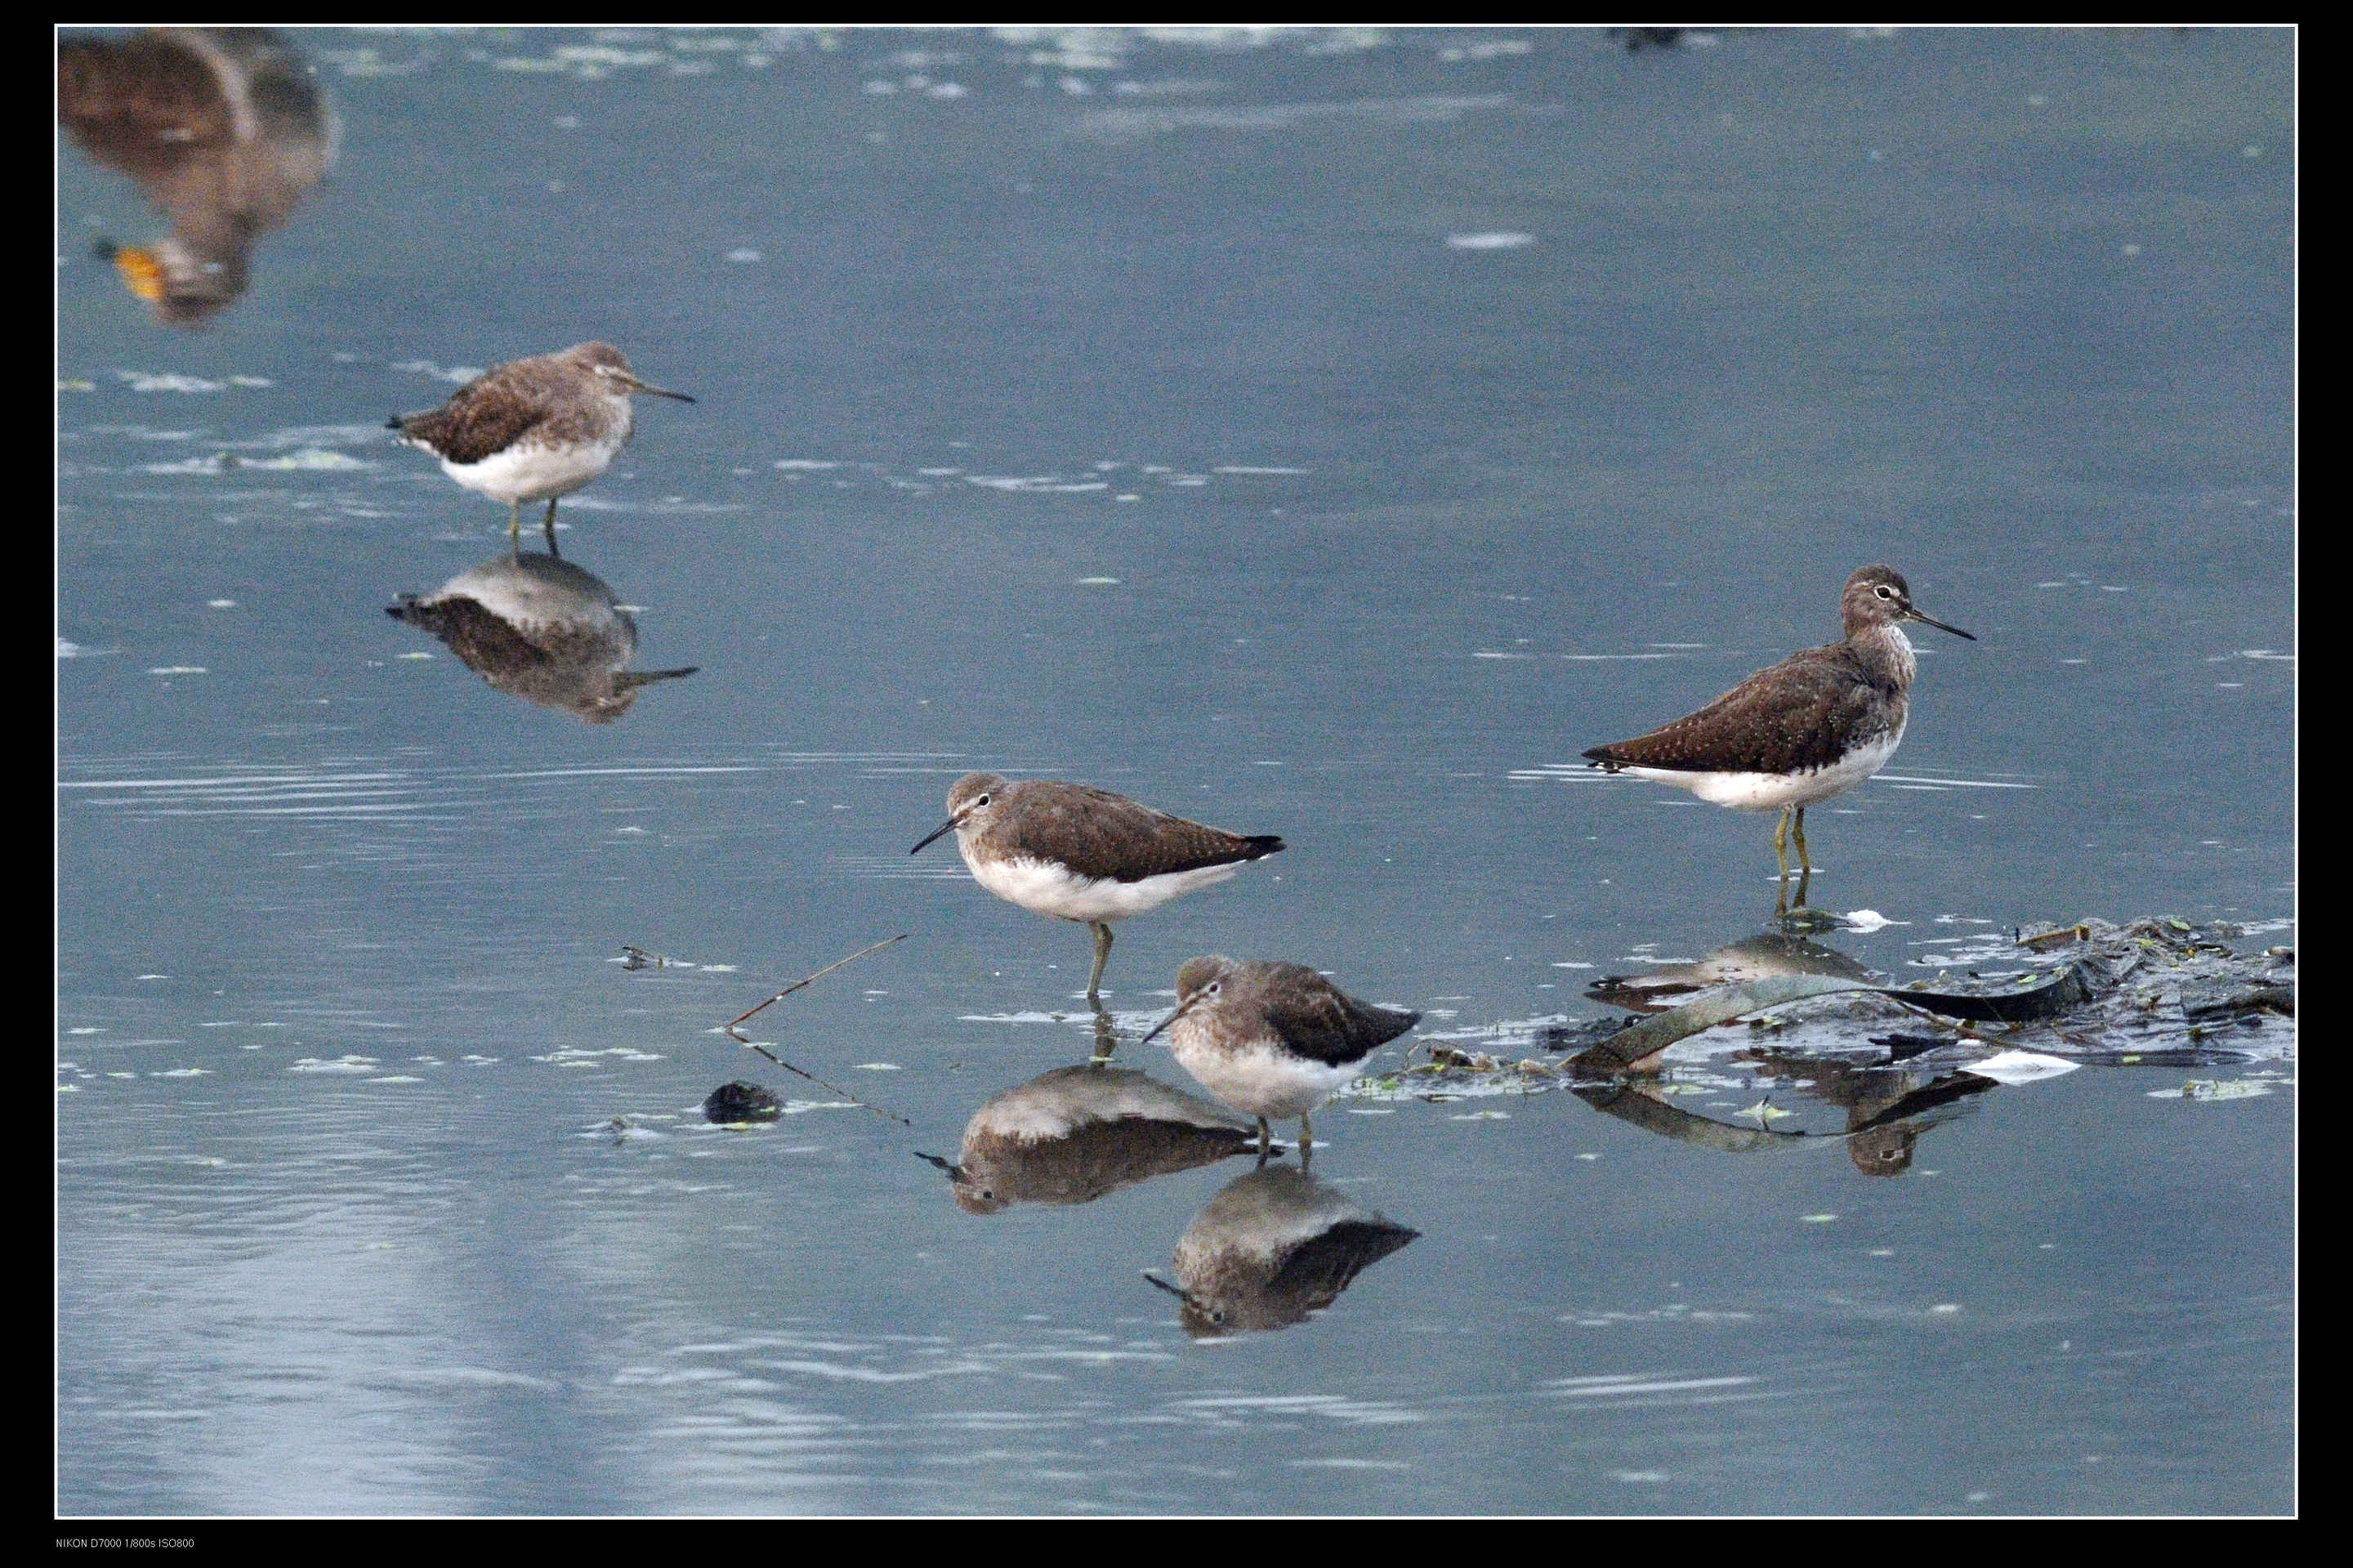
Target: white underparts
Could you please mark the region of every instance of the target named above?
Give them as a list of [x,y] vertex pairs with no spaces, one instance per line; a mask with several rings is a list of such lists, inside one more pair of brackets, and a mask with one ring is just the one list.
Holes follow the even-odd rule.
[[441,460],[446,473],[461,485],[505,504],[544,500],[568,494],[588,484],[607,471],[627,439],[626,425],[615,440],[568,447],[526,444],[512,446],[470,464]]
[[1170,1030],[1176,1060],[1218,1100],[1249,1116],[1284,1118],[1310,1114],[1361,1074],[1363,1060],[1336,1066],[1291,1053],[1271,1036],[1249,1041],[1237,1047],[1219,1044],[1208,1021],[1181,1018]]
[[1905,732],[1901,724],[1892,731],[1851,750],[1836,761],[1818,769],[1787,775],[1747,771],[1710,771],[1625,767],[1620,770],[1627,775],[1688,789],[1703,800],[1739,810],[1763,810],[1810,805],[1849,790],[1883,768],[1898,747]]
[[1080,876],[1059,864],[1022,855],[1008,860],[981,860],[961,842],[958,847],[976,881],[988,891],[1033,912],[1073,921],[1112,922],[1151,910],[1186,893],[1232,877],[1241,863],[1232,863],[1148,877],[1131,883]]

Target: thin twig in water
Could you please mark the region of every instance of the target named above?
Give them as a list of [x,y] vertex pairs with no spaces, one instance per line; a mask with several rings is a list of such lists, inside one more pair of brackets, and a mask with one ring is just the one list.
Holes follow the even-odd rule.
[[912,1121],[863,1100],[789,1063],[738,1033],[737,1026],[775,1002],[810,984],[829,972],[873,951],[906,938],[903,932],[873,944],[828,966],[777,992],[724,1026],[729,1035],[776,1065],[856,1105],[905,1126],[913,1127]]

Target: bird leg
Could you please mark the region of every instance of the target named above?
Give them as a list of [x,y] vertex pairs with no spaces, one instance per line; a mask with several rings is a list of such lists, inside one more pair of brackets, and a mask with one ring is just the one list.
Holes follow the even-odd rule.
[[560,555],[557,546],[554,524],[557,498],[550,496],[543,520],[543,527],[549,553],[552,556]]
[[1113,944],[1113,934],[1109,925],[1099,921],[1090,921],[1094,941],[1094,958],[1086,994],[1091,1003],[1099,1003],[1099,983]]
[[1780,892],[1777,900],[1777,914],[1786,909],[1787,885],[1788,872],[1787,851],[1791,815],[1790,809],[1785,806],[1778,821],[1774,841],[1776,848]]
[[[1810,878],[1812,869],[1804,830],[1805,807],[1801,805],[1796,808],[1794,821],[1794,837],[1804,875]],[[1803,903],[1802,890],[1799,902]]]
[[1307,1114],[1302,1113],[1302,1130],[1298,1147],[1302,1171],[1306,1169],[1311,1158],[1314,1140],[1311,1119]]
[[1095,1048],[1090,1065],[1102,1065],[1109,1064],[1114,1051],[1116,1043],[1113,1022],[1110,1014],[1099,1005],[1092,1010]]
[[520,500],[511,503],[511,549],[519,556],[520,546]]
[[1259,1147],[1260,1150],[1260,1162],[1261,1166],[1271,1157],[1271,1135],[1270,1123],[1265,1117],[1257,1118],[1260,1136]]

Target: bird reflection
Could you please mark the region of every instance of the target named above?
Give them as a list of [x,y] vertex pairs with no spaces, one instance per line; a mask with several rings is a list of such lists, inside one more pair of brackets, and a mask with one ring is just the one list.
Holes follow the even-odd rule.
[[121,40],[69,39],[58,46],[58,122],[86,154],[130,176],[173,226],[169,235],[147,247],[101,246],[134,294],[150,303],[160,321],[179,325],[199,324],[244,294],[249,249],[257,236],[283,225],[334,162],[339,127],[302,58],[266,28],[158,28]]
[[1573,1086],[1572,1092],[1598,1110],[1665,1138],[1725,1153],[1750,1154],[1818,1148],[1828,1139],[1842,1139],[1855,1169],[1869,1176],[1896,1176],[1910,1167],[1920,1135],[1953,1114],[1949,1107],[1997,1086],[1994,1080],[1949,1066],[1918,1070],[1899,1062],[1860,1065],[1834,1058],[1744,1051],[1736,1054],[1775,1075],[1811,1081],[1783,1094],[1792,1102],[1816,1101],[1845,1110],[1845,1131],[1773,1130],[1767,1116],[1757,1126],[1723,1122],[1685,1108],[1670,1098],[1675,1086],[1655,1078],[1635,1077]]
[[1695,992],[1719,986],[1792,974],[1819,974],[1862,980],[1870,979],[1873,971],[1846,954],[1802,937],[1769,932],[1735,941],[1694,962],[1661,965],[1642,975],[1605,977],[1591,983],[1584,992],[1588,999],[1636,1012],[1653,1013],[1675,1005]]
[[612,723],[628,710],[643,685],[696,673],[695,667],[636,673],[624,668],[637,650],[638,630],[603,580],[571,563],[545,554],[502,554],[453,578],[427,596],[406,595],[386,614],[429,632],[494,688],[596,724]]
[[1255,1149],[1255,1128],[1222,1107],[1164,1084],[1143,1073],[1092,1063],[1055,1069],[992,1097],[971,1118],[954,1164],[925,1155],[949,1174],[955,1202],[970,1213],[993,1213],[1017,1202],[1080,1204],[1152,1177],[1206,1165]]
[[[1950,1117],[1952,1107],[1997,1086],[1995,1080],[1948,1065],[1930,1066],[1900,1059],[1880,1064],[1857,1064],[1834,1058],[1800,1056],[1757,1049],[1735,1054],[1774,1075],[1812,1080],[1803,1095],[1845,1109],[1847,1150],[1856,1169],[1868,1176],[1893,1176],[1911,1168],[1917,1141],[1924,1131]],[[1905,1047],[1901,1036],[1894,1037],[1899,1054]]]
[[1200,1339],[1286,1328],[1330,1307],[1362,1270],[1411,1243],[1420,1234],[1362,1207],[1338,1189],[1303,1171],[1267,1165],[1233,1181],[1209,1201],[1178,1240],[1174,1254],[1175,1287],[1149,1277],[1181,1298],[1180,1322],[1187,1333]]

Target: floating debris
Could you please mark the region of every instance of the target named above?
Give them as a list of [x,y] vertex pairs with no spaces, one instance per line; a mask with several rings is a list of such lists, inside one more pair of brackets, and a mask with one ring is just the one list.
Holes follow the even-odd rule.
[[739,1080],[723,1086],[708,1096],[702,1107],[709,1122],[721,1125],[740,1125],[776,1121],[784,1112],[776,1097],[762,1086]]

